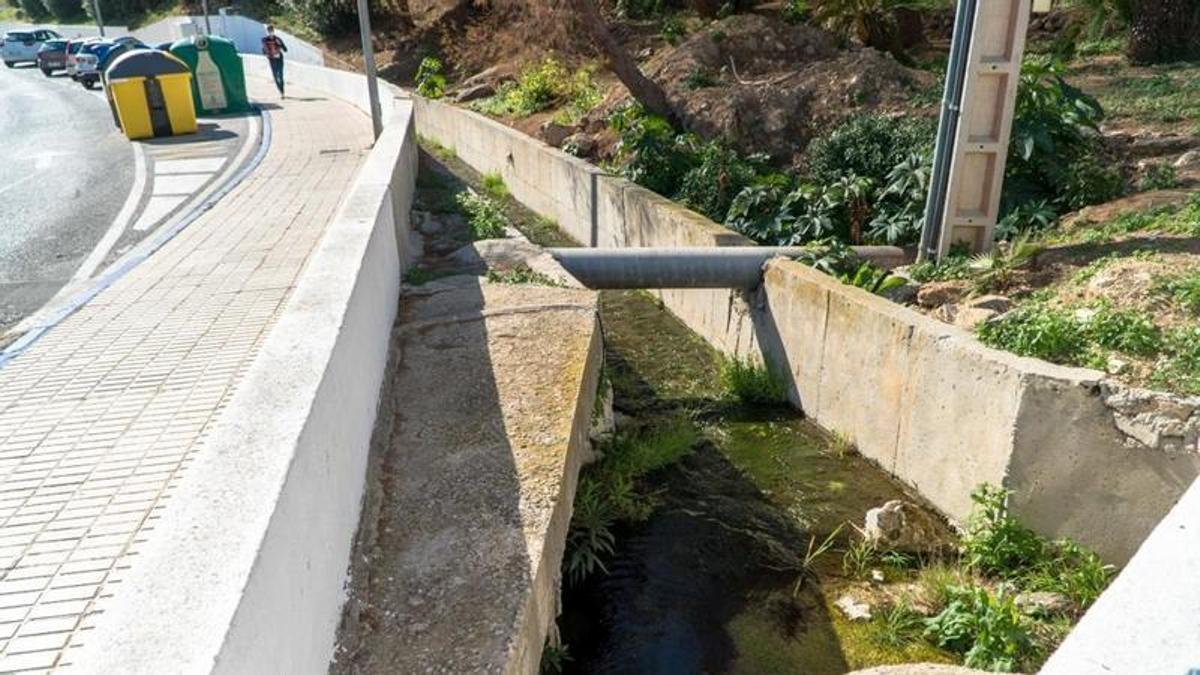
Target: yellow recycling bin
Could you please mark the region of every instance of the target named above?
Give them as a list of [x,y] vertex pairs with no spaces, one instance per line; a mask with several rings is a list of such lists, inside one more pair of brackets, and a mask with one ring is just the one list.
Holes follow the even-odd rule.
[[191,75],[185,63],[172,55],[162,51],[142,49],[129,52],[118,57],[105,73],[110,101],[123,132],[130,140],[194,133],[198,130],[192,95]]

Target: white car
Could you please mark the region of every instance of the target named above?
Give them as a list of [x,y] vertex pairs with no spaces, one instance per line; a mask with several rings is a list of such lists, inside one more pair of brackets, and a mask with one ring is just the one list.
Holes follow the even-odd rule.
[[23,62],[37,63],[37,54],[44,41],[61,38],[60,34],[52,30],[46,29],[30,29],[26,30],[13,30],[6,32],[0,40],[0,58],[8,68],[18,63]]

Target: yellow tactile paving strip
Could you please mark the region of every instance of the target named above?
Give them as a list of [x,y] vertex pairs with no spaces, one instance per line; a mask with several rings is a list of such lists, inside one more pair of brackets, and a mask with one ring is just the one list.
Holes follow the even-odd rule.
[[[206,432],[225,406],[287,298],[311,251],[333,216],[371,142],[370,120],[349,104],[298,88],[271,111],[272,143],[260,166],[223,200],[140,265],[0,370],[0,672],[43,672],[69,665],[74,648],[82,644],[107,598],[119,593],[122,572],[135,562],[140,543],[153,536],[154,523],[192,457],[203,451]],[[276,102],[273,87],[264,81],[248,81],[256,99]]]

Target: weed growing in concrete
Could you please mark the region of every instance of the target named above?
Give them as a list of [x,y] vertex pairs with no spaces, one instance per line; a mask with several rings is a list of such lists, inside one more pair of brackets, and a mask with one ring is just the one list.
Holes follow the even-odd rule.
[[1016,606],[1013,597],[1002,588],[994,593],[981,586],[955,589],[953,600],[939,614],[928,621],[925,634],[938,646],[963,655],[965,666],[995,671],[1016,672],[1033,653],[1033,641],[1026,621]]
[[1030,570],[1023,575],[1022,586],[1029,590],[1057,592],[1066,595],[1079,609],[1086,609],[1096,600],[1110,582],[1115,568],[1106,564],[1093,552],[1068,539],[1048,543],[1044,548],[1042,559]]
[[445,161],[456,157],[455,151],[443,145],[434,139],[422,135],[418,135],[418,145],[423,149],[439,159]]
[[612,554],[615,541],[612,529],[618,521],[638,521],[648,519],[656,505],[655,497],[640,490],[637,483],[640,478],[676,462],[691,451],[700,436],[696,429],[687,419],[678,421],[652,430],[618,434],[602,448],[602,461],[587,468],[581,476],[564,555],[564,575],[570,583],[577,584],[597,570],[608,573],[603,560]]
[[784,379],[771,368],[763,363],[747,358],[732,357],[723,362],[720,373],[722,385],[729,394],[743,403],[757,405],[779,405],[787,403],[787,385]]
[[838,432],[833,432],[829,447],[832,453],[839,458],[844,458],[851,455],[858,454],[858,452],[851,437],[845,434]]
[[485,195],[477,193],[471,189],[456,195],[456,202],[466,215],[471,232],[473,240],[500,238],[504,237],[508,219],[502,206],[494,200]]
[[488,269],[487,278],[489,282],[507,284],[527,284],[556,287],[563,287],[562,283],[556,279],[545,274],[532,269],[527,265],[522,263],[506,270]]
[[482,185],[484,189],[492,198],[502,201],[508,198],[510,193],[501,174],[497,172],[482,175]]

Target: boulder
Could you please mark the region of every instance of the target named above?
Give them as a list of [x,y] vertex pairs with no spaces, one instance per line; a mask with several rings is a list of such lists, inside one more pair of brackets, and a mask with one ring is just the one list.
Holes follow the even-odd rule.
[[596,141],[594,137],[588,134],[582,133],[575,133],[565,139],[561,147],[569,153],[579,157],[587,157],[592,155],[596,148]]
[[1200,149],[1193,149],[1182,154],[1174,163],[1175,168],[1182,169],[1196,169],[1200,170]]
[[870,606],[865,602],[861,601],[848,594],[842,596],[835,601],[835,606],[851,621],[859,621],[866,622],[872,620],[872,614]]
[[882,295],[893,302],[900,304],[911,304],[916,301],[920,285],[910,282],[905,283],[905,284],[888,289]]
[[548,121],[540,126],[540,134],[542,139],[548,144],[554,147],[561,147],[569,136],[571,136],[574,130],[570,127],[552,121]]
[[968,282],[959,280],[931,282],[922,285],[917,294],[917,303],[924,308],[931,309],[950,303],[956,303],[966,296],[969,290]]
[[967,331],[974,332],[979,325],[991,319],[1000,314],[998,310],[980,307],[963,306],[956,313],[953,320],[954,325]]
[[486,83],[481,83],[460,89],[453,99],[457,102],[463,103],[489,97],[495,94],[496,90],[492,84]]
[[964,302],[964,306],[969,308],[986,309],[1001,313],[1009,311],[1013,306],[1013,301],[1005,296],[993,294],[989,294],[970,299]]
[[914,504],[901,500],[890,500],[881,506],[868,511],[865,516],[864,533],[866,540],[879,549],[920,553],[937,551],[942,549],[946,543],[943,529],[932,515]]

